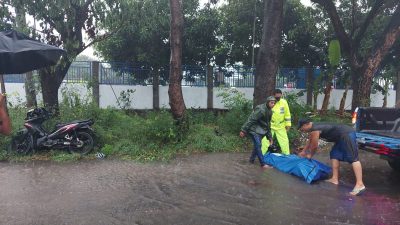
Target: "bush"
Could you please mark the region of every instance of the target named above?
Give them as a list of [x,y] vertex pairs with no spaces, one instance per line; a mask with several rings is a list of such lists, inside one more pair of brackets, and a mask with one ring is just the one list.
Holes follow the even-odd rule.
[[202,152],[200,151],[210,152],[233,151],[240,151],[240,147],[243,143],[237,135],[229,135],[222,133],[216,133],[216,127],[205,126],[201,125],[195,125],[188,136],[188,140],[187,141],[188,145],[188,149],[192,151],[197,151]]
[[299,119],[305,117],[307,112],[312,112],[312,110],[311,106],[309,106],[299,101],[298,98],[302,96],[305,93],[301,92],[297,93],[291,92],[293,93],[287,93],[285,94],[285,98],[287,101],[290,109],[292,122],[292,126],[294,126],[294,128],[297,124]]
[[[244,97],[244,94],[233,88],[222,89],[220,95],[228,111],[219,115],[209,111],[203,111],[191,109],[186,112],[190,122],[190,126],[186,136],[182,140],[178,136],[178,131],[170,112],[166,110],[146,112],[140,115],[123,110],[111,109],[100,109],[88,101],[83,102],[69,100],[60,105],[60,115],[46,122],[45,128],[52,130],[55,124],[61,122],[66,122],[79,119],[93,119],[95,122],[93,126],[96,137],[97,149],[87,158],[94,158],[95,151],[101,151],[108,157],[116,157],[122,159],[145,161],[154,160],[168,160],[179,154],[187,154],[195,152],[220,152],[243,151],[245,146],[249,145],[249,139],[239,139],[238,134],[241,127],[252,111],[252,102]],[[54,151],[40,152],[32,156],[21,156],[7,155],[6,150],[11,138],[0,135],[0,141],[3,151],[0,151],[0,160],[22,161],[36,159],[45,160],[66,161],[82,159],[81,156],[67,154],[63,151]],[[306,112],[312,111],[310,107],[298,103],[296,94],[288,94],[287,99],[292,113],[293,127],[297,125],[298,118],[304,117]],[[19,106],[15,106],[9,110],[13,126],[13,133],[22,128],[27,109]],[[326,116],[322,117],[318,115],[314,117],[314,121],[334,121],[341,122],[349,120],[337,117],[333,112],[329,112]],[[291,129],[288,133],[292,145],[298,143],[299,133],[296,129]]]
[[252,111],[252,101],[246,99],[243,93],[234,88],[226,88],[224,89],[219,89],[222,91],[216,96],[222,97],[222,101],[224,105],[229,111],[219,119],[218,122],[219,127],[221,127],[223,131],[234,134],[239,134],[241,127],[246,121],[248,117]]

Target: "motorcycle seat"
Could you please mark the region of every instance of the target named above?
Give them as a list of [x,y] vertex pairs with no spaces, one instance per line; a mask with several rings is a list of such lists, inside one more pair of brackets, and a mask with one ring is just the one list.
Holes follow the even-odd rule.
[[59,128],[70,124],[79,123],[87,123],[91,124],[94,122],[90,119],[86,119],[88,120],[76,120],[65,123],[61,123],[57,124],[56,125],[57,130]]

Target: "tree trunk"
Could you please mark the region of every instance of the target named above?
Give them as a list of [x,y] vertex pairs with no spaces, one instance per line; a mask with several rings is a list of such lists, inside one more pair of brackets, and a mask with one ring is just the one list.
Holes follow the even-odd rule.
[[152,81],[153,89],[153,108],[154,110],[158,110],[160,109],[159,102],[159,68],[156,68],[153,72],[153,83]]
[[386,108],[387,106],[387,93],[384,95],[382,108]]
[[28,108],[37,107],[37,103],[35,86],[34,84],[33,73],[31,72],[29,72],[25,74],[25,85],[26,103],[26,107]]
[[387,106],[387,99],[389,87],[389,81],[387,80],[385,80],[384,91],[383,95],[384,95],[382,108],[386,108]]
[[[28,108],[35,107],[37,106],[36,93],[32,72],[29,72],[25,74],[25,89],[26,101],[26,105]],[[16,19],[15,19],[17,30],[21,32],[26,33],[30,31],[27,29],[26,20],[26,11],[22,5],[22,1],[18,0],[11,1],[15,7]]]
[[[213,86],[214,88],[213,81],[213,67],[209,65],[207,67],[207,108],[208,110],[212,110],[213,108]],[[219,75],[220,74],[216,75],[219,76]]]
[[175,120],[180,121],[184,118],[185,110],[185,106],[182,91],[181,84],[182,78],[182,43],[183,27],[183,23],[182,0],[170,0],[171,19],[170,22],[170,45],[171,49],[170,64],[170,73],[169,88],[168,92],[169,96],[169,102],[171,109],[172,115]]
[[385,12],[385,1],[374,1],[371,8],[367,13],[366,18],[363,23],[358,26],[359,28],[356,35],[348,35],[345,30],[336,8],[335,1],[329,0],[311,0],[311,1],[320,5],[325,9],[329,16],[337,37],[340,41],[341,49],[349,62],[353,73],[352,75],[353,87],[352,110],[360,106],[369,106],[369,102],[371,90],[372,78],[379,67],[382,61],[400,35],[400,4],[396,2],[397,6],[385,28],[381,34],[375,34],[379,37],[370,50],[369,48],[366,55],[359,55],[359,50],[364,36],[366,36],[368,29],[380,12]]
[[331,94],[333,84],[332,82],[333,76],[331,72],[330,71],[326,82],[326,86],[324,92],[324,97],[321,109],[321,114],[326,114],[326,113],[328,109],[330,96]]
[[91,63],[92,73],[93,91],[92,89],[93,96],[93,100],[94,104],[98,107],[100,106],[100,87],[99,83],[100,79],[100,63],[97,61],[94,61]]
[[347,97],[347,95],[349,87],[347,83],[346,84],[345,90],[344,92],[341,99],[339,109],[339,115],[344,115],[345,108],[345,104]]
[[56,114],[59,112],[58,95],[58,89],[61,84],[62,83],[58,80],[56,75],[51,74],[51,71],[46,69],[47,70],[40,70],[39,72],[43,98],[44,106],[50,110],[51,112],[55,112]]
[[354,95],[353,91],[353,100],[358,100],[359,105],[352,104],[352,109],[358,106],[369,106],[370,102],[370,96],[371,90],[372,80],[382,61],[397,40],[400,36],[400,4],[398,6],[385,30],[379,40],[375,44],[374,48],[373,48],[368,56],[363,62],[361,70],[362,74],[359,80],[358,90]]
[[360,76],[357,82],[357,86],[356,89],[353,89],[353,93],[352,108],[353,112],[357,107],[369,107],[370,105],[370,98],[372,82],[372,77],[370,77]]
[[306,84],[307,90],[307,105],[312,106],[313,95],[313,91],[314,75],[313,77],[314,68],[310,67],[308,67],[307,70],[306,74],[307,74]]
[[400,108],[400,70],[398,71],[397,72],[397,77],[396,88],[395,86],[396,90],[396,101],[395,106],[396,108]]
[[254,93],[254,106],[264,103],[267,97],[272,94],[276,84],[276,75],[278,71],[282,32],[283,16],[283,10],[284,0],[264,0],[264,14],[263,31],[261,45],[257,55],[256,70]]
[[317,91],[313,93],[313,111],[316,113],[318,109],[317,107],[318,105],[317,106],[318,97],[319,93]]
[[43,100],[44,105],[48,108],[58,114],[59,109],[58,98],[58,90],[63,80],[67,74],[69,68],[72,62],[67,58],[62,58],[60,62],[56,66],[44,68],[39,70],[40,81],[42,90]]

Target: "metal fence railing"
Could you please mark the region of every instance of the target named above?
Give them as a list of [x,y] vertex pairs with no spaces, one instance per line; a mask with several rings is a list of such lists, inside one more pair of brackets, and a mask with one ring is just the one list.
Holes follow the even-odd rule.
[[[160,85],[168,85],[169,77],[169,66],[160,68],[156,71],[144,66],[134,66],[124,63],[119,63],[101,62],[99,65],[99,84],[127,85],[152,85],[152,75],[157,72],[160,76]],[[250,88],[254,87],[255,67],[237,66],[229,67],[213,67],[211,71],[213,76],[213,85],[216,87],[222,86],[229,87],[246,87]],[[276,88],[287,88],[306,89],[307,68],[280,68],[276,77]],[[93,66],[92,62],[86,61],[78,61],[72,63],[64,79],[64,83],[79,83],[91,81],[93,74]],[[181,85],[184,86],[199,86],[197,87],[207,86],[207,66],[183,65],[182,70],[183,79]],[[333,87],[337,89],[341,89],[345,88],[345,83],[343,77],[345,73],[338,71],[332,79]],[[4,76],[5,83],[23,83],[25,79],[25,74],[9,74]],[[327,81],[320,69],[317,68],[313,70],[313,78],[319,82],[321,87],[324,87]],[[376,83],[381,84],[385,81],[378,75],[373,79]],[[393,89],[393,84],[390,83],[389,88]],[[33,75],[37,76],[36,70]]]
[[151,69],[144,67],[135,67],[125,63],[100,63],[100,77],[99,82],[100,84],[133,85],[152,85],[151,73]]
[[64,77],[64,82],[69,83],[81,83],[86,82],[92,80],[92,71],[91,62],[87,61],[77,61],[72,63],[69,69],[65,78]]

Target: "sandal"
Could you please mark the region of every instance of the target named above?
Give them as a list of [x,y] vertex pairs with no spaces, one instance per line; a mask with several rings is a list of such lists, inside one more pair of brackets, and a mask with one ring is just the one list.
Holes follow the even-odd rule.
[[362,193],[366,191],[366,187],[364,186],[359,188],[354,188],[350,193],[351,195],[358,196],[362,194]]

